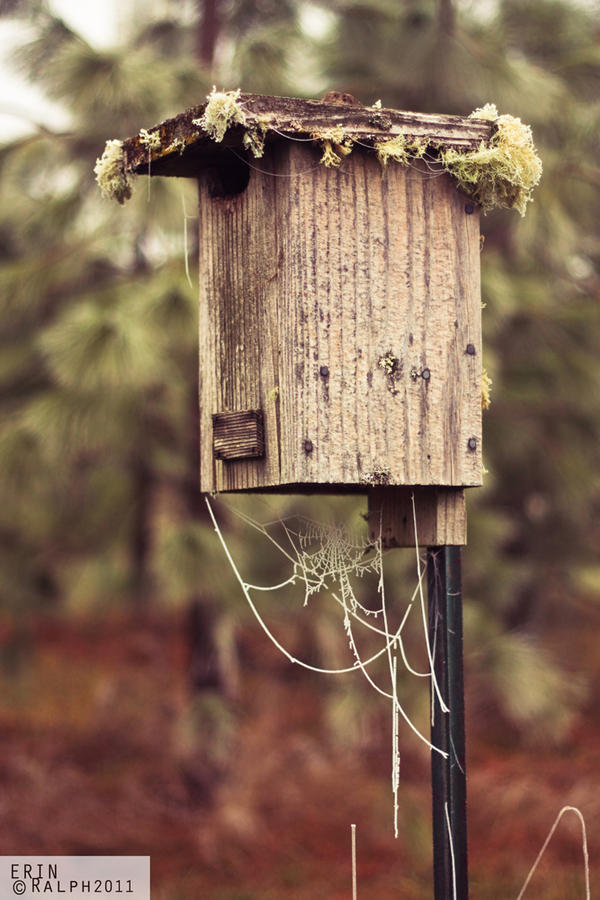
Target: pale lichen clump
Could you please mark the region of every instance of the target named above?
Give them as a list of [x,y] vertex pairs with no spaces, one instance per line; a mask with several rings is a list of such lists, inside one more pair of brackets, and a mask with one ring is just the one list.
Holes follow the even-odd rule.
[[124,165],[123,143],[118,140],[108,140],[106,144],[102,157],[97,159],[94,171],[102,195],[108,199],[115,199],[121,204],[131,197],[131,186],[126,175]]
[[384,170],[389,160],[397,162],[404,166],[408,166],[411,160],[423,157],[426,150],[426,144],[415,140],[409,140],[405,135],[398,135],[393,138],[375,144],[377,157]]
[[391,470],[387,467],[375,466],[373,470],[362,474],[360,478],[360,483],[364,485],[375,486],[390,484],[391,474]]
[[378,363],[379,368],[382,369],[386,376],[388,390],[395,396],[398,392],[396,385],[402,375],[402,365],[400,359],[393,355],[391,349],[387,354],[379,358]]
[[485,119],[491,121],[498,120],[499,114],[495,103],[487,103],[483,106],[476,109],[469,115],[469,118]]
[[142,128],[139,133],[140,142],[148,149],[150,156],[153,151],[157,151],[161,149],[161,141],[160,132],[156,131],[154,132],[150,132],[146,129]]
[[243,136],[242,142],[245,148],[251,151],[255,158],[261,158],[264,154],[265,141],[268,130],[267,126],[260,122],[255,125],[249,126]]
[[186,141],[181,137],[176,137],[166,148],[166,153],[178,152],[181,157],[186,149]]
[[392,355],[390,350],[386,355],[379,358],[378,363],[379,368],[383,369],[386,374],[390,375],[394,373],[397,369],[399,362],[397,358]]
[[201,118],[192,120],[193,124],[199,125],[217,142],[221,142],[228,128],[235,124],[246,125],[246,116],[240,101],[240,89],[227,92],[218,92],[214,86],[211,94],[207,96],[207,104]]
[[457,179],[460,187],[477,201],[485,212],[495,207],[515,208],[524,216],[527,204],[531,199],[532,190],[539,182],[542,172],[542,164],[534,145],[531,129],[518,118],[508,115],[498,116],[495,105],[488,104],[472,113],[471,117],[488,119],[494,122],[496,129],[488,144],[482,143],[476,151],[464,152],[451,148],[443,150],[439,156],[445,169]]
[[491,397],[492,379],[484,368],[482,374],[481,387],[482,385],[482,409],[485,410],[489,409],[491,402]]
[[312,138],[321,144],[323,152],[320,162],[327,167],[339,167],[343,158],[352,152],[353,144],[352,140],[347,136],[342,125],[320,132],[311,133]]

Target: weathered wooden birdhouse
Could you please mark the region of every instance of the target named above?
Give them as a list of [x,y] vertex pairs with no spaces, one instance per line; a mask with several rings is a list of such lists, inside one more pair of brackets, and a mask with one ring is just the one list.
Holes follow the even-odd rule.
[[490,120],[406,113],[356,104],[344,94],[319,102],[231,93],[211,95],[207,104],[190,110],[115,147],[114,179],[123,178],[120,200],[128,193],[128,173],[197,178],[199,189],[201,491],[369,492],[372,531],[381,527],[387,544],[414,544],[412,495],[416,505],[420,544],[460,544],[465,542],[464,489],[482,483],[481,417],[482,393],[479,203],[465,193],[440,162],[450,150],[457,160],[487,143],[495,128]]
[[[529,128],[512,116],[500,116],[490,103],[470,118],[411,114],[357,104],[347,95],[334,94],[321,102],[214,92],[206,103],[124,142],[110,141],[95,170],[102,190],[122,202],[129,194],[131,173],[195,177],[199,188],[201,491],[363,492],[369,495],[369,529],[388,546],[427,544],[428,652],[431,665],[434,897],[468,897],[460,548],[466,539],[464,491],[482,482],[481,422],[486,383],[482,370],[479,211],[497,205],[523,210],[542,171]],[[395,637],[384,625],[389,658]],[[397,714],[395,656],[392,700]],[[235,571],[249,600],[248,587]]]

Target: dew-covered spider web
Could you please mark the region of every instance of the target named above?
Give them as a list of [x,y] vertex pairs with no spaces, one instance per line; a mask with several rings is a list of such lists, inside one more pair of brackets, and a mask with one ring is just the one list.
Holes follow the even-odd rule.
[[[287,577],[268,584],[255,584],[244,577],[225,538],[212,505],[207,496],[206,501],[212,523],[234,574],[253,613],[264,632],[278,649],[290,662],[323,675],[342,675],[357,671],[363,675],[370,687],[389,702],[392,716],[392,787],[394,811],[394,833],[398,837],[398,799],[400,772],[399,728],[402,721],[431,750],[447,757],[446,753],[432,744],[410,717],[399,695],[399,675],[403,668],[411,677],[429,680],[431,685],[431,710],[433,715],[435,696],[443,713],[448,712],[434,673],[433,650],[429,642],[424,586],[425,568],[416,549],[416,584],[400,605],[395,598],[393,614],[387,599],[384,572],[384,552],[380,535],[374,542],[353,534],[338,523],[321,523],[300,515],[260,522],[240,510],[230,510],[249,527],[260,534],[280,559]],[[294,585],[305,607],[319,599],[336,607],[349,647],[349,666],[335,668],[325,668],[298,658],[275,635],[260,608],[265,592],[281,594]],[[424,656],[426,663],[420,670],[409,662],[404,635],[408,622],[420,618],[425,648]],[[364,652],[365,636],[368,632],[369,652]],[[365,591],[365,581],[373,582],[371,592]]]

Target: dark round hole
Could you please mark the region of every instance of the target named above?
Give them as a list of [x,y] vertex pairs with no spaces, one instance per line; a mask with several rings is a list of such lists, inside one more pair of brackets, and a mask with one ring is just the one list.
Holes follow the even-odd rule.
[[250,178],[250,167],[245,160],[233,154],[223,154],[208,171],[208,190],[211,198],[222,198],[235,196],[244,192],[248,185]]

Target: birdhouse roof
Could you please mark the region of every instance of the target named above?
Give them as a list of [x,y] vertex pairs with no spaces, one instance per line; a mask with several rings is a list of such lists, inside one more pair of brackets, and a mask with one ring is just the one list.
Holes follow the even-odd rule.
[[[213,93],[204,104],[193,107],[147,130],[143,129],[136,135],[123,142],[123,160],[125,173],[185,177],[197,177],[200,168],[211,164],[224,153],[249,148],[257,156],[262,155],[255,150],[263,144],[294,138],[306,138],[318,141],[341,139],[370,147],[398,137],[436,149],[452,148],[464,152],[476,150],[492,136],[495,126],[489,119],[407,112],[384,108],[379,105],[363,106],[348,95],[332,93],[337,99],[309,100],[259,95],[235,91],[224,94]],[[215,98],[229,98],[220,102],[229,106],[225,112],[215,109]]]

